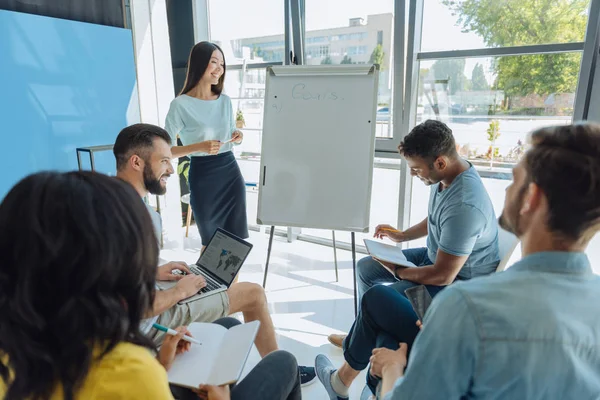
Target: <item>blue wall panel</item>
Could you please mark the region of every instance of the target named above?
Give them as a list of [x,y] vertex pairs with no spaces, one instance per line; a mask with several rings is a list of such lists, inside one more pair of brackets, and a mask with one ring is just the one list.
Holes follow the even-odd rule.
[[[120,130],[128,124],[139,122],[139,112],[131,30],[51,18],[0,10],[0,137],[2,174],[0,174],[0,200],[18,180],[30,173],[43,170],[77,170],[76,147],[112,144]],[[110,174],[115,174],[114,159],[110,151],[96,154],[96,170]],[[84,167],[89,168],[88,157],[83,153]]]

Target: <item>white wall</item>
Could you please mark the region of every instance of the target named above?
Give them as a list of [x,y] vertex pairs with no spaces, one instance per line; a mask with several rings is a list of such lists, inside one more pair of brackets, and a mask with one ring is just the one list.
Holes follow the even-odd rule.
[[[168,29],[168,24],[165,0],[131,0],[131,10],[132,28],[136,67],[140,114],[141,122],[153,124],[163,127],[170,103],[174,97],[174,87]],[[166,239],[176,239],[181,233],[180,203],[179,205],[180,191],[176,173],[169,179],[167,194],[161,197],[161,211]],[[176,172],[177,163],[174,159],[174,168]],[[156,202],[153,195],[150,203]]]

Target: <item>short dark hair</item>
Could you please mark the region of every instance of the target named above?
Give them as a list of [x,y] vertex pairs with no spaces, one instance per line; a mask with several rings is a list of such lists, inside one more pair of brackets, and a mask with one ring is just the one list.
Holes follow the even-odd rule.
[[155,138],[159,138],[171,145],[172,139],[166,130],[157,126],[151,124],[138,123],[129,126],[123,129],[118,135],[114,145],[113,150],[116,160],[117,170],[121,170],[127,163],[130,157],[134,154],[139,155],[142,159],[147,160],[150,152],[153,147],[153,142]]
[[435,120],[426,120],[426,121],[414,127],[399,145],[398,150],[405,157],[420,157],[432,164],[438,157],[442,156],[457,157],[456,144],[451,130],[445,123]]
[[140,321],[153,304],[155,276],[159,251],[149,214],[139,195],[132,186],[118,179],[91,172],[52,173],[37,173],[23,179],[8,193],[0,205],[0,252],[4,260],[0,263],[0,355],[0,376],[7,388],[5,400],[50,398],[57,385],[62,385],[65,399],[72,399],[85,380],[91,366],[97,361],[93,352],[99,350],[101,358],[121,342],[129,342],[153,348],[152,342],[140,333]]
[[189,56],[185,83],[179,95],[186,94],[196,86],[203,76],[210,62],[213,52],[217,50],[220,51],[223,57],[223,73],[216,85],[211,85],[211,89],[214,94],[218,95],[222,94],[226,72],[226,64],[223,51],[218,45],[207,41],[203,41],[196,44],[192,49]]
[[524,156],[524,164],[528,178],[527,184],[532,182],[538,185],[548,199],[549,209],[548,225],[550,230],[570,240],[578,240],[591,229],[594,233],[598,229],[600,222],[600,125],[587,123],[543,128],[533,132],[530,139],[532,147]]

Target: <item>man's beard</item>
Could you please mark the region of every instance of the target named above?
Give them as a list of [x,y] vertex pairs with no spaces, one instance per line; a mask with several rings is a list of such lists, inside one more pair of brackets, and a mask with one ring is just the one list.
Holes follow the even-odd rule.
[[163,187],[160,180],[163,175],[168,178],[171,174],[165,174],[156,178],[154,175],[152,170],[147,163],[144,167],[143,175],[144,185],[148,192],[155,195],[164,195],[166,192],[166,187],[167,186]]
[[[509,222],[507,216],[507,210],[504,210],[498,220],[498,223],[501,228],[515,235],[517,235],[517,228],[512,226]],[[518,215],[514,218],[518,220]]]
[[[526,183],[520,190],[517,198],[515,204],[511,204],[506,206],[498,220],[498,222],[500,227],[518,237],[522,234],[522,230],[520,226],[521,219],[520,218],[520,210],[522,206],[523,200],[528,186]],[[509,216],[514,217],[509,220]]]

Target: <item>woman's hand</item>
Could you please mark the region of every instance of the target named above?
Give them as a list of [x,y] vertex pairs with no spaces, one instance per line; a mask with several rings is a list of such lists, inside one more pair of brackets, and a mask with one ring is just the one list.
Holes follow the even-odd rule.
[[212,155],[214,155],[218,153],[221,147],[222,143],[218,140],[208,140],[210,141],[205,141],[200,143],[200,151]]
[[166,335],[163,343],[160,349],[157,359],[164,367],[168,371],[172,365],[173,362],[176,355],[189,351],[191,343],[182,339],[184,335],[192,336],[185,326],[181,326],[175,329],[179,333],[175,336],[171,335]]
[[232,134],[232,142],[236,144],[241,144],[243,140],[243,133],[239,130],[235,130]]
[[196,392],[199,395],[200,399],[207,400],[230,400],[230,393],[229,386],[219,386],[205,385],[201,385]]

